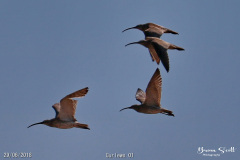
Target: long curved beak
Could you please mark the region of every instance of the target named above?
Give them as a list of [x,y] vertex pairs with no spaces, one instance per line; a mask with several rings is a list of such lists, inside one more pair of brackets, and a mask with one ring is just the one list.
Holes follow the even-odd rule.
[[131,29],[136,29],[136,27],[132,27],[128,28],[122,31],[123,32],[124,32]]
[[35,123],[27,127],[28,128],[29,128],[35,125],[42,124],[44,123],[42,122],[38,122],[40,123]]
[[132,107],[127,107],[120,110],[121,111],[126,109],[130,109]]
[[139,44],[139,42],[131,42],[133,43],[129,43],[125,45],[125,47],[132,44]]

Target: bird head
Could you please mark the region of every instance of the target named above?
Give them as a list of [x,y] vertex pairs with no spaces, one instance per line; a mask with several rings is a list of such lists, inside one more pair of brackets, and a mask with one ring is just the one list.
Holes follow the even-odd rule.
[[132,44],[140,44],[146,47],[147,47],[148,43],[149,45],[148,41],[144,40],[140,40],[140,41],[129,43],[125,45],[125,47]]
[[137,110],[139,107],[138,106],[140,105],[132,105],[132,106],[121,109],[120,111],[127,109],[133,109],[137,111]]
[[40,124],[44,124],[44,121],[36,123],[35,123],[27,127],[28,128],[32,127],[32,126]]
[[140,24],[138,25],[137,25],[133,27],[128,28],[122,31],[123,32],[124,32],[131,29],[138,29],[142,31],[144,31],[149,28],[148,24]]
[[47,125],[48,124],[50,120],[44,120],[44,121],[36,123],[33,124],[27,127],[28,128],[32,127],[32,126],[40,124],[44,124]]

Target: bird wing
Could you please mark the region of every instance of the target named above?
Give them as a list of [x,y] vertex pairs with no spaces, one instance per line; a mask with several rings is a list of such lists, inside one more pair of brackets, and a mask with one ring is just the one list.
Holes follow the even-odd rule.
[[62,99],[61,98],[60,104],[61,108],[60,106],[60,111],[57,117],[63,120],[76,120],[74,116],[75,116],[76,109],[78,101],[71,98],[78,98],[82,97],[86,95],[88,91],[88,87],[85,88],[80,90],[79,90],[66,96]]
[[151,55],[152,61],[156,61],[158,65],[160,63],[160,59],[156,51],[153,46],[154,45],[149,45],[149,47],[148,47],[150,55]]
[[66,98],[80,98],[86,95],[88,91],[88,87],[82,89],[72,93],[64,97],[63,99]]
[[149,28],[154,28],[154,27],[159,29],[160,31],[161,29],[162,34],[165,33],[179,34],[178,33],[178,32],[172,30],[162,26],[152,23],[148,23]]
[[138,89],[135,96],[136,97],[136,101],[137,100],[142,103],[140,104],[142,104],[145,102],[146,96],[145,92],[139,88]]
[[157,44],[162,46],[163,48],[168,49],[169,49],[169,47],[171,44],[170,43],[163,40],[159,38],[153,37],[149,37],[146,39],[151,39],[153,43],[154,42],[157,43]]
[[160,28],[155,27],[151,27],[149,28],[144,31],[145,37],[155,37],[160,38],[164,32],[164,30]]
[[158,42],[158,41],[153,40],[151,43],[155,51],[160,59],[160,60],[167,71],[168,73],[169,71],[169,67],[170,69],[169,64],[169,59],[168,55],[167,50],[164,46],[159,43]]
[[180,34],[178,32],[171,30],[167,28],[166,27],[164,33],[169,33],[176,34]]
[[57,117],[60,111],[61,106],[59,105],[61,104],[57,103],[52,106],[56,113],[55,119]]
[[149,28],[154,28],[152,27],[160,28],[164,29],[165,27],[152,23],[148,23]]
[[144,104],[148,105],[149,106],[158,106],[160,107],[161,94],[162,84],[162,80],[159,69],[157,68],[149,83],[148,84],[146,91],[146,98]]
[[71,121],[74,120],[75,122],[76,118],[75,120],[75,115],[77,103],[78,102],[77,100],[69,99],[63,99],[60,101],[61,107],[61,109],[57,117],[62,120],[69,121],[67,120]]

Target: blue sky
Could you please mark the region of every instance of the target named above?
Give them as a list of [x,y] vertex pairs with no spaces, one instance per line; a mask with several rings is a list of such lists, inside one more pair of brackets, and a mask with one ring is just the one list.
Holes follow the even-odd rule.
[[[153,159],[212,159],[214,158],[197,153],[198,147],[209,149],[228,148],[233,147],[237,148],[236,152],[225,153],[214,159],[235,159],[240,158],[239,114],[240,96],[239,52],[240,20],[239,1],[235,0],[227,1],[192,1],[188,0],[180,1],[175,0],[161,1],[156,0],[142,1],[84,1],[72,0],[68,1],[58,0],[49,1],[45,0],[35,1],[24,0],[20,1],[15,0],[11,1],[4,0],[0,2],[0,22],[1,26],[0,35],[0,104],[1,108],[0,117],[0,159],[3,159],[4,153],[20,152],[31,152],[34,160],[45,159],[82,159],[87,160],[106,159],[106,153],[134,153],[134,159],[140,160]],[[184,48],[184,52],[169,50],[170,66],[170,73],[166,72],[163,66],[152,62],[147,49],[139,45],[124,47],[127,43],[144,39],[143,33],[137,30],[132,30],[122,33],[124,29],[138,24],[151,22],[161,25],[178,32],[179,35],[166,34],[160,37],[164,40]],[[66,95],[87,86],[89,90],[88,94],[79,100],[76,116],[79,122],[88,124],[91,130],[73,129],[65,130],[39,125],[28,129],[27,126],[33,123],[52,118],[56,115],[51,106]],[[176,117],[171,117],[160,114],[152,115],[141,114],[132,110],[118,111],[123,108],[139,102],[134,99],[137,88],[145,90],[150,79],[157,67],[160,69],[163,81],[161,106],[173,111]]]

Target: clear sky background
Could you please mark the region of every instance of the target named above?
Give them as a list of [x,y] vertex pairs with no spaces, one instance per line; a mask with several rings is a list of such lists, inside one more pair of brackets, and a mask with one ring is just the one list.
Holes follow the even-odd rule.
[[[48,159],[55,160],[78,159],[85,160],[108,159],[105,153],[134,153],[134,160],[146,160],[200,159],[235,160],[240,158],[240,118],[239,114],[240,110],[240,56],[239,52],[240,22],[240,1],[236,0],[225,1],[193,0],[146,0],[118,1],[114,0],[94,1],[64,0],[41,0],[37,1],[23,0],[0,0],[0,103],[0,160],[6,152],[31,152],[34,160]],[[127,43],[144,39],[143,32],[136,30],[132,30],[122,33],[123,29],[147,22],[151,22],[161,25],[178,32],[179,35],[166,34],[160,37],[164,40],[184,48],[186,51],[168,50],[170,61],[170,73],[166,72],[163,66],[152,62],[147,49],[140,45],[123,46]],[[47,119],[53,118],[55,113],[51,106],[66,95],[87,86],[89,90],[88,94],[79,100],[76,117],[79,122],[88,124],[91,130],[86,130],[74,128],[66,130],[40,125],[27,129],[28,125]],[[150,115],[138,113],[133,110],[118,111],[123,108],[140,103],[134,99],[137,88],[145,90],[150,79],[157,67],[160,69],[163,81],[162,96],[162,106],[174,112],[175,117],[170,117],[162,114]],[[207,149],[229,148],[233,147],[237,148],[236,152],[223,154],[219,157],[206,157],[197,153],[198,146]]]

